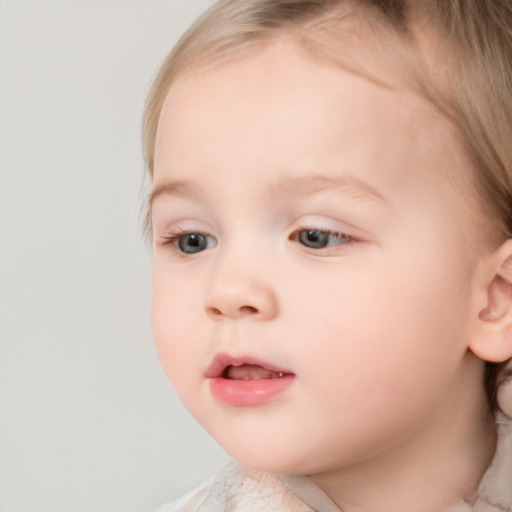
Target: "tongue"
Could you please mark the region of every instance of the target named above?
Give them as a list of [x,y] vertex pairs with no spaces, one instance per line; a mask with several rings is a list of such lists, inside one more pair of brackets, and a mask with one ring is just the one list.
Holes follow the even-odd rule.
[[244,364],[239,366],[229,366],[226,368],[225,375],[226,379],[239,380],[254,380],[273,379],[282,377],[283,374],[262,367],[257,365]]

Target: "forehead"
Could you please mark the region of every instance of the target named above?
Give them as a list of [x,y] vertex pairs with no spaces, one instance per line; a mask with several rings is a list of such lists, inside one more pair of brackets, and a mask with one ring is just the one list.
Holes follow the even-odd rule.
[[[394,104],[405,103],[435,119],[439,119],[432,104],[410,90],[404,85],[405,75],[401,61],[388,61],[388,71],[385,77],[380,69],[374,73],[366,70],[373,65],[382,67],[382,63],[368,61],[368,49],[361,49],[361,64],[357,67],[348,62],[357,58],[357,49],[352,45],[347,47],[347,63],[342,58],[336,61],[330,57],[316,59],[312,52],[306,52],[292,40],[284,38],[261,48],[257,47],[249,52],[236,53],[209,66],[205,65],[191,66],[174,83],[164,101],[162,115],[169,111],[181,111],[180,106],[191,110],[195,105],[203,109],[218,105],[218,99],[226,99],[221,108],[250,109],[252,104],[247,102],[256,98],[267,102],[267,106],[282,110],[299,100],[306,107],[319,108],[322,98],[314,104],[315,92],[326,97],[336,91],[342,96],[346,92],[351,95],[351,99],[343,98],[347,107],[361,99],[357,96],[365,96],[364,104],[371,100],[370,109],[380,102],[386,104],[391,100]],[[209,88],[209,94],[195,95],[198,90],[202,92]],[[355,89],[360,89],[361,95],[352,94]],[[195,96],[192,102],[183,101]],[[268,100],[279,100],[272,105]],[[345,87],[339,87],[343,79]]]
[[[253,54],[217,67],[190,73],[173,85],[167,96],[160,117],[155,150],[155,182],[162,173],[188,171],[190,167],[207,165],[213,172],[217,163],[225,169],[231,167],[238,172],[252,162],[261,167],[282,168],[316,166],[334,148],[346,152],[346,165],[384,163],[397,170],[397,180],[408,158],[443,153],[443,158],[458,159],[452,125],[437,113],[429,103],[411,92],[383,86],[335,66],[316,63],[292,44],[279,43]],[[221,155],[223,162],[217,162]]]

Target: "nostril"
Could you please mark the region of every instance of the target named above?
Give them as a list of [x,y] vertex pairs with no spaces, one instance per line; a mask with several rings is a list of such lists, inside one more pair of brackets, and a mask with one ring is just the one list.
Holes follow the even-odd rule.
[[246,314],[254,314],[258,312],[257,308],[256,308],[252,306],[243,306],[241,307],[240,308],[240,312]]
[[250,306],[241,306],[231,311],[229,309],[223,310],[213,306],[208,306],[206,309],[207,313],[213,317],[216,318],[222,317],[226,315],[229,316],[238,316],[253,315],[258,313],[260,311],[256,307]]

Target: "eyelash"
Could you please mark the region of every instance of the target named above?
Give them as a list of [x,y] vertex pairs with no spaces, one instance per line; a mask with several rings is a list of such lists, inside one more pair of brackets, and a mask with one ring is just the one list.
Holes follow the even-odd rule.
[[[300,226],[290,234],[289,239],[302,245],[305,249],[309,249],[315,252],[334,247],[356,243],[358,241],[346,233],[319,228],[311,226]],[[178,230],[170,232],[166,235],[162,237],[162,241],[157,244],[167,247],[174,253],[182,257],[190,257],[216,245],[217,241],[213,245],[207,246],[195,252],[186,252],[179,247],[180,239],[192,235],[198,235],[204,238],[208,244],[208,239],[215,239],[209,233],[199,230],[183,231]],[[316,232],[338,240],[336,243],[328,244],[322,247],[312,247],[307,245],[300,240],[300,235],[307,232]]]
[[[315,251],[319,251],[323,249],[327,249],[338,246],[352,244],[358,241],[353,237],[343,232],[334,231],[317,227],[311,226],[300,226],[290,235],[290,239],[297,242],[301,244],[308,249]],[[299,240],[300,234],[306,232],[315,232],[332,237],[339,240],[339,243],[330,244],[323,247],[310,247],[304,244]]]
[[[181,238],[192,235],[198,235],[203,237],[206,239],[210,238],[210,239],[214,238],[208,233],[200,230],[194,230],[186,231],[177,230],[175,231],[171,231],[166,235],[162,237],[162,241],[157,244],[168,248],[174,253],[182,257],[189,257],[198,253],[188,253],[181,250],[178,245]],[[204,248],[203,250],[197,252],[203,252]],[[216,240],[215,243],[216,246]]]

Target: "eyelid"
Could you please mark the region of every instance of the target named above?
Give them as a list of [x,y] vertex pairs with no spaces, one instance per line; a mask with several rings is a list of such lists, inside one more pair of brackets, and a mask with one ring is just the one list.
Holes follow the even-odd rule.
[[[374,242],[374,234],[361,226],[346,219],[345,215],[315,214],[297,216],[291,228],[292,230],[303,229],[314,229],[331,233],[345,234],[355,240],[363,242]],[[363,223],[368,224],[368,220],[360,219]]]
[[312,229],[331,233],[337,233],[349,235],[353,238],[363,239],[364,237],[363,231],[350,223],[327,215],[313,214],[315,215],[304,215],[294,221],[291,229],[292,231]]
[[155,241],[169,235],[180,235],[190,233],[197,233],[212,236],[215,231],[211,224],[198,218],[186,216],[169,216],[166,218],[161,218],[159,223],[154,223],[153,227],[154,241]]
[[181,203],[179,199],[174,200],[171,196],[170,201],[159,201],[156,208],[152,210],[151,218],[152,230],[155,239],[167,233],[188,232],[201,232],[205,231],[211,234],[214,233],[214,228],[209,220],[210,216],[198,204],[189,202],[185,203]]

